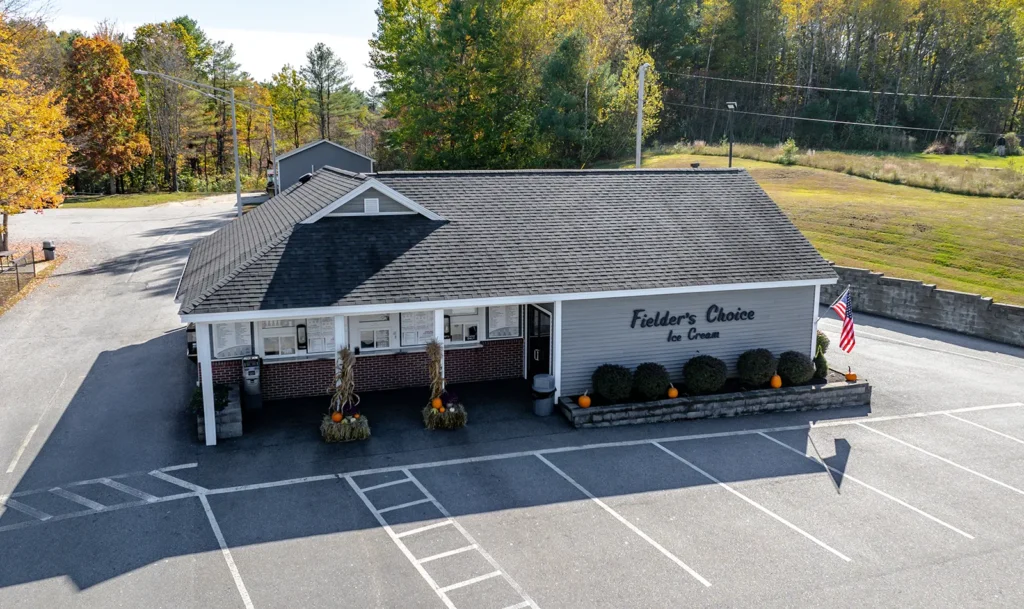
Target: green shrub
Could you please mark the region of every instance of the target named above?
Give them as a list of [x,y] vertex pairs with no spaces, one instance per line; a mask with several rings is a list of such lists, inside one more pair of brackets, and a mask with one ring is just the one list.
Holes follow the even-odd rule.
[[638,397],[644,400],[652,400],[665,398],[670,385],[669,373],[663,365],[656,363],[643,363],[638,366],[633,375],[633,393]]
[[815,378],[827,379],[828,375],[828,363],[823,353],[819,352],[813,361],[815,368]]
[[683,368],[684,384],[691,393],[698,394],[705,394],[717,392],[725,384],[727,377],[727,365],[720,359],[707,355],[698,355],[686,362]]
[[785,165],[791,165],[795,164],[798,150],[797,144],[793,138],[788,138],[781,146],[781,154],[778,158],[778,163]]
[[1022,151],[1020,139],[1017,134],[1013,132],[1009,132],[1004,135],[1006,142],[1006,155],[1020,155]]
[[815,375],[815,364],[807,355],[801,352],[793,351],[788,351],[780,354],[777,371],[785,384],[790,385],[802,384],[810,380]]
[[599,367],[592,375],[592,387],[595,394],[605,400],[612,402],[619,402],[629,397],[632,389],[632,374],[628,368],[618,365],[606,364]]
[[[230,386],[225,384],[216,383],[213,387],[215,411],[221,411],[228,405],[228,401]],[[194,390],[190,401],[189,408],[192,413],[198,414],[203,412],[203,399],[201,386],[197,386]]]
[[737,362],[738,377],[745,383],[753,386],[760,386],[768,383],[776,371],[777,360],[768,349],[752,349],[741,354]]
[[818,330],[816,337],[816,353],[823,355],[828,352],[827,351],[830,345],[830,341],[828,337],[822,331]]

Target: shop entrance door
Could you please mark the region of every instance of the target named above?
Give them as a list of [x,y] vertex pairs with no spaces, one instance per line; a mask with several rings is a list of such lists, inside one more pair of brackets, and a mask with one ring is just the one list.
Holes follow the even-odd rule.
[[530,304],[527,308],[527,350],[528,374],[531,379],[537,374],[547,374],[551,373],[550,366],[551,338],[551,314],[536,306]]

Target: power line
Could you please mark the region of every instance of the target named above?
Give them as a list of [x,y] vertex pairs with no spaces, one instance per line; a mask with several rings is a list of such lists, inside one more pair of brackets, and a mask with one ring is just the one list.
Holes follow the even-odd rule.
[[660,71],[664,74],[670,74],[687,78],[736,83],[821,91],[863,94],[898,96],[944,99],[998,101],[1015,101],[1015,98],[999,97],[971,96],[907,93],[887,91],[880,91],[849,89],[780,83],[745,80],[675,72]]
[[[787,120],[800,120],[804,121],[880,128],[932,132],[938,133],[939,129],[869,123],[802,117],[734,110],[733,113]],[[663,101],[668,105],[721,112],[727,112],[727,109]],[[965,133],[969,130],[943,130],[942,133]],[[1000,133],[982,132],[974,132],[980,135],[1000,136]]]

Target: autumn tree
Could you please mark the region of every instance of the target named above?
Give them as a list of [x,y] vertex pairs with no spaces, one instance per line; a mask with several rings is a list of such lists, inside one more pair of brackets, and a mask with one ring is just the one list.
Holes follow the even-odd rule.
[[99,37],[79,38],[74,41],[65,82],[68,117],[71,123],[70,132],[76,151],[73,158],[78,166],[109,177],[111,194],[117,193],[117,177],[143,162],[150,151],[148,137],[136,130],[135,114],[139,105],[139,92],[126,60],[119,45],[107,38]]
[[290,137],[293,148],[298,148],[300,144],[300,132],[311,118],[304,81],[298,70],[290,65],[285,65],[280,71],[272,76],[271,96],[275,114],[275,120]]
[[26,210],[58,205],[63,199],[59,188],[69,175],[68,158],[71,148],[63,139],[62,132],[68,125],[63,106],[55,91],[43,91],[22,77],[18,68],[18,50],[11,41],[9,28],[0,20],[0,213],[2,220],[0,227],[0,251],[8,248],[8,216]]

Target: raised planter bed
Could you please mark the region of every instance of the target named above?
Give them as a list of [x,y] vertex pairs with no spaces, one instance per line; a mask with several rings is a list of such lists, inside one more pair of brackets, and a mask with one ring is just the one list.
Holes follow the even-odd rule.
[[[239,384],[232,384],[229,389],[227,405],[220,410],[215,411],[216,437],[220,439],[239,437],[242,435],[242,418],[241,395]],[[196,415],[197,419],[198,435],[200,441],[204,443],[206,439],[205,424],[205,418],[203,412],[199,411]]]
[[799,411],[862,406],[870,406],[871,387],[864,379],[852,382],[834,380],[829,382],[775,389],[758,389],[739,392],[683,397],[646,402],[600,405],[583,408],[567,397],[560,398],[559,409],[575,428],[603,427],[693,419],[737,416],[773,412]]

